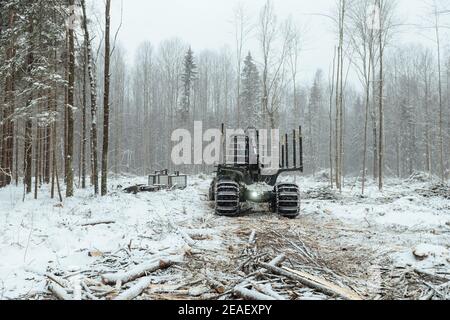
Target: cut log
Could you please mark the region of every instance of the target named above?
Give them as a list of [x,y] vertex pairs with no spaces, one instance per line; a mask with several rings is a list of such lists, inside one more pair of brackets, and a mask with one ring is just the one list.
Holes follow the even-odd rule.
[[[285,261],[286,257],[286,255],[285,254],[281,254],[269,262],[269,266],[270,265],[275,267],[280,265]],[[267,271],[265,268],[261,268],[256,271],[258,273],[263,273]]]
[[346,300],[364,300],[358,294],[351,290],[347,288],[343,288],[336,285],[328,281],[312,275],[302,272],[290,269],[285,267],[281,268],[276,267],[266,263],[259,263],[262,267],[274,273],[291,279],[297,281],[303,285],[310,288],[314,289],[328,295],[332,296],[336,296]]
[[253,301],[258,300],[267,301],[276,300],[275,298],[265,294],[263,294],[257,291],[247,289],[241,286],[236,286],[238,287],[235,287],[233,293],[237,296],[246,300],[250,300]]
[[260,292],[269,296],[270,296],[279,301],[285,301],[286,299],[286,298],[280,295],[280,294],[273,290],[273,289],[269,284],[265,285],[258,284],[254,283],[252,283],[253,287],[254,288]]
[[155,260],[139,265],[132,269],[126,272],[122,272],[111,274],[106,274],[102,276],[102,280],[104,284],[114,284],[120,281],[124,284],[130,282],[139,278],[145,276],[149,273],[154,272],[161,269],[165,269],[169,267],[174,264],[181,263],[184,257],[179,256],[177,257],[163,258]]
[[117,222],[113,220],[88,220],[84,222],[79,224],[79,226],[83,226],[81,227],[88,226],[92,226],[104,224],[113,224]]
[[252,230],[252,231],[249,237],[249,244],[254,244],[256,239],[256,230]]
[[73,300],[73,299],[67,292],[64,288],[55,282],[48,285],[48,289],[54,296],[60,300]]
[[50,280],[55,283],[59,286],[63,288],[67,288],[70,287],[70,282],[64,279],[54,275],[55,274],[53,274],[48,273],[44,275]]
[[175,230],[183,239],[190,247],[193,247],[196,243],[186,232],[174,224],[174,222],[168,217],[167,219],[171,228]]
[[223,284],[213,279],[207,279],[207,281],[212,289],[213,289],[219,294],[223,294],[225,292],[225,288]]
[[211,291],[210,288],[209,288],[204,285],[200,285],[189,289],[188,291],[188,295],[194,297],[199,297],[205,294],[210,292]]
[[139,280],[136,284],[132,286],[128,289],[117,296],[114,300],[131,300],[137,297],[142,294],[142,292],[146,290],[150,285],[152,282],[154,278],[152,277],[144,277]]
[[285,261],[286,257],[286,255],[284,254],[280,254],[280,255],[276,257],[276,258],[269,262],[270,265],[274,266],[278,266]]

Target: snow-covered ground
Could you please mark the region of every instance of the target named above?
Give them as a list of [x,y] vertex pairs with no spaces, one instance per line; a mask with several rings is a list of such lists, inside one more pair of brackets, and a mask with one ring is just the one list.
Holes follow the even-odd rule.
[[[145,257],[169,250],[173,253],[185,253],[193,248],[211,253],[206,257],[205,265],[215,265],[206,271],[204,266],[199,268],[209,277],[211,271],[220,272],[220,264],[234,265],[235,254],[231,254],[233,248],[242,246],[248,237],[247,230],[272,230],[277,223],[313,238],[311,242],[317,243],[317,252],[370,250],[374,261],[388,260],[394,265],[416,268],[432,274],[450,275],[450,200],[441,195],[426,197],[420,194],[417,190],[429,190],[431,186],[429,182],[388,180],[384,192],[379,192],[374,183],[369,183],[365,197],[361,197],[359,187],[346,187],[341,194],[332,193],[333,198],[322,200],[310,195],[310,191],[326,190],[327,182],[311,177],[294,177],[304,193],[301,216],[294,220],[286,220],[271,214],[263,214],[257,211],[236,219],[223,218],[214,216],[212,206],[206,199],[210,180],[207,176],[190,177],[188,189],[168,192],[127,194],[120,191],[125,187],[140,183],[146,183],[146,177],[122,177],[111,180],[111,194],[103,198],[94,198],[91,190],[77,190],[75,198],[64,200],[63,205],[49,198],[49,190],[44,186],[39,192],[39,200],[34,200],[30,195],[23,201],[23,188],[13,186],[0,190],[0,299],[28,298],[46,290],[46,280],[45,273],[50,270],[70,274],[94,269],[99,273],[118,271],[106,258],[128,254],[132,264],[144,261]],[[183,234],[187,234],[196,242],[189,247]],[[181,273],[177,275],[181,280],[185,275]],[[356,269],[359,262],[354,260]]]

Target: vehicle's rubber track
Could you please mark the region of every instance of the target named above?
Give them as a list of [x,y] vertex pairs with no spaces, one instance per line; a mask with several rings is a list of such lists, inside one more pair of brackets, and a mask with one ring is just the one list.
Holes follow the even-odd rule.
[[232,217],[236,216],[240,214],[240,189],[239,184],[233,181],[225,180],[227,181],[220,181],[216,184],[215,203],[216,204],[215,209],[216,214],[222,216],[227,216]]
[[298,216],[300,212],[300,192],[299,187],[295,184],[279,184],[275,187],[276,199],[276,204],[275,208],[277,213],[281,216],[290,218],[294,218]]

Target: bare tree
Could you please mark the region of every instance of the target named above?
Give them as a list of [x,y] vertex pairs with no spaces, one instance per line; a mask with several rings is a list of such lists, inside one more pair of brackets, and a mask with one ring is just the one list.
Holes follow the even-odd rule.
[[[268,126],[275,129],[276,123],[276,116],[280,106],[280,94],[285,84],[286,59],[290,48],[290,42],[292,39],[292,32],[285,32],[282,36],[281,43],[277,45],[277,41],[280,36],[280,30],[274,10],[273,6],[270,0],[268,0],[260,12],[259,21],[258,38],[263,58],[262,85],[262,111],[265,116],[265,121]],[[277,52],[276,47],[282,48]]]
[[240,127],[241,123],[241,105],[240,101],[241,87],[241,77],[243,58],[243,52],[245,44],[247,40],[252,29],[245,11],[243,4],[239,3],[234,10],[234,17],[233,19],[235,44],[236,48],[236,58],[237,88],[236,92],[237,122],[237,126]]
[[336,61],[337,49],[335,46],[333,59],[331,76],[329,80],[329,88],[330,86],[329,92],[330,96],[329,105],[329,154],[330,176],[330,186],[333,190],[334,186],[334,174],[333,170],[334,166],[333,162],[333,118],[332,120],[333,114],[333,100],[335,88],[335,80],[334,82],[336,71]]
[[[67,153],[66,181],[67,185],[66,192],[66,197],[72,197],[74,194],[74,173],[73,169],[74,149],[74,96],[75,74],[75,38],[73,26],[69,26],[68,35],[69,46],[68,53],[69,62],[68,63],[68,98],[66,106],[67,122]],[[70,15],[74,17],[75,11],[75,0],[69,0],[69,5]]]
[[372,67],[371,61],[373,60],[375,43],[374,30],[377,17],[376,18],[375,12],[370,12],[371,5],[373,0],[364,0],[354,3],[349,12],[350,28],[351,28],[348,33],[350,43],[355,53],[355,57],[352,61],[358,74],[359,78],[365,89],[365,110],[364,133],[363,159],[362,178],[362,195],[365,191],[366,175],[368,121],[368,117],[370,105],[370,95],[372,71],[371,67]]
[[106,0],[105,13],[105,51],[104,58],[105,62],[104,67],[104,101],[103,106],[104,110],[103,131],[102,165],[101,186],[101,195],[104,196],[106,195],[108,190],[107,186],[108,170],[109,142],[109,122],[110,104],[109,100],[110,90],[110,58],[111,54],[110,39],[110,22],[111,0]]
[[338,5],[339,19],[338,17],[339,40],[337,59],[336,88],[336,108],[335,131],[335,163],[336,173],[335,171],[336,179],[336,185],[339,190],[342,190],[342,176],[343,154],[343,115],[344,75],[344,37],[345,29],[344,31],[346,10],[346,0],[340,0]]
[[81,118],[82,124],[82,129],[81,154],[81,163],[80,167],[81,173],[81,185],[82,189],[86,189],[86,150],[88,138],[87,135],[87,67],[88,63],[87,58],[87,50],[89,50],[85,39],[82,51],[83,51],[83,64],[82,73],[83,71],[82,80],[82,120]]
[[441,27],[440,22],[440,17],[441,13],[438,4],[436,0],[433,0],[432,6],[433,12],[434,23],[433,27],[434,27],[436,43],[437,55],[438,77],[438,84],[439,106],[439,151],[440,173],[441,181],[445,181],[444,146],[443,121],[443,103],[442,80],[442,75],[441,52],[441,38],[440,31]]
[[88,25],[86,10],[86,0],[81,0],[81,4],[83,13],[83,24],[84,36],[86,44],[88,71],[90,86],[91,120],[91,145],[92,179],[94,187],[94,191],[96,195],[99,193],[98,178],[98,145],[97,122],[97,84],[95,76],[94,63],[92,56],[92,49],[91,40],[89,32]]

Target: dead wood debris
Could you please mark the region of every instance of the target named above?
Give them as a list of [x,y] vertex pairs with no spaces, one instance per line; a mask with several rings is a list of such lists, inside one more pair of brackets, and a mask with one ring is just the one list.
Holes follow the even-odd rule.
[[[106,252],[96,256],[97,260],[91,270],[66,273],[50,270],[41,276],[48,281],[46,292],[36,293],[26,299],[62,299],[67,300],[79,298],[86,300],[175,299],[217,299],[274,300],[384,299],[443,300],[450,298],[450,280],[448,272],[436,273],[404,267],[388,268],[393,262],[377,260],[381,264],[375,273],[368,272],[377,254],[361,247],[334,247],[329,245],[329,233],[322,230],[311,231],[304,220],[297,225],[286,225],[281,219],[266,220],[259,226],[249,219],[241,218],[236,221],[235,233],[226,232],[223,247],[217,249],[186,246],[180,249],[168,248],[155,252],[128,246],[116,252]],[[186,233],[185,243],[190,242],[191,234]],[[351,232],[336,228],[335,236],[340,232]],[[180,230],[175,224],[171,229]],[[323,228],[332,228],[325,224]]]
[[321,188],[308,190],[305,194],[305,199],[326,200],[338,200],[339,198],[338,194],[329,187],[323,187]]
[[427,198],[440,197],[444,198],[445,199],[450,199],[450,186],[445,184],[437,184],[432,186],[428,189],[420,189],[416,190],[417,193],[423,197]]

